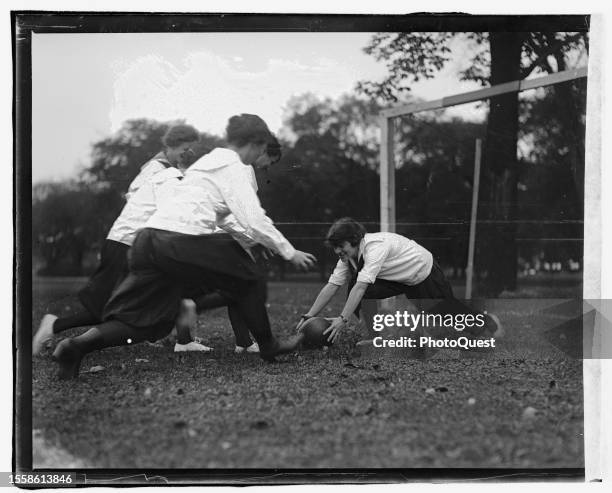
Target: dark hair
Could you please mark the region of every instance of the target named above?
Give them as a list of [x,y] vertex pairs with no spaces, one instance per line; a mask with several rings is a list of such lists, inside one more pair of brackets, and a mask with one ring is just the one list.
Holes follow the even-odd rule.
[[271,138],[267,145],[266,153],[274,162],[278,162],[282,156],[281,145],[278,140],[275,136],[271,134]]
[[238,147],[244,146],[250,143],[261,144],[270,142],[272,135],[263,119],[256,115],[248,114],[240,114],[242,115],[232,116],[229,120],[226,129],[226,136],[228,143],[232,144]]
[[360,223],[349,217],[345,217],[335,221],[330,228],[326,236],[326,244],[333,248],[340,246],[346,241],[347,241],[354,247],[358,245],[367,232],[364,226]]
[[162,140],[163,145],[170,148],[175,148],[184,143],[199,141],[200,136],[198,131],[193,126],[184,124],[178,124],[170,127],[165,134]]

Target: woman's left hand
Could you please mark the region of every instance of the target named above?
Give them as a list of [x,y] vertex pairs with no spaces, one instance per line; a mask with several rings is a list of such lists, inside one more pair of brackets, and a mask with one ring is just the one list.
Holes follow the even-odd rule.
[[341,330],[346,326],[346,322],[340,317],[332,318],[332,323],[322,334],[329,334],[328,339],[329,342],[334,343],[338,337]]

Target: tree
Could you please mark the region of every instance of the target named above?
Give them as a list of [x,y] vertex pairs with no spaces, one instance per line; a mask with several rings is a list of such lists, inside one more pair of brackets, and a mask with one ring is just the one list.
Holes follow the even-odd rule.
[[70,181],[61,183],[44,183],[34,186],[34,192],[32,230],[33,250],[40,253],[45,263],[40,274],[53,275],[62,274],[81,275],[84,254],[94,245],[99,244],[105,236],[109,223],[114,220],[113,194],[111,190],[97,187],[76,181]]
[[[387,101],[396,102],[404,98],[413,83],[423,79],[432,79],[451,59],[451,42],[462,37],[473,46],[474,51],[467,68],[459,73],[460,79],[477,81],[483,85],[492,85],[525,78],[535,71],[550,72],[564,69],[569,63],[571,56],[577,52],[586,52],[588,48],[587,33],[525,32],[499,32],[462,34],[449,32],[417,33],[377,33],[363,51],[388,65],[389,75],[381,82],[364,81],[358,84],[358,89],[368,95]],[[481,219],[486,219],[491,226],[479,233],[481,267],[489,274],[481,290],[483,295],[496,296],[504,289],[516,289],[517,249],[516,245],[517,177],[518,94],[511,93],[491,98],[489,104],[489,116],[485,143],[481,195]]]
[[[519,220],[528,220],[520,226],[520,237],[563,237],[571,240],[563,242],[546,242],[545,246],[534,241],[521,249],[521,255],[527,258],[543,251],[547,257],[562,260],[582,258],[582,242],[572,241],[583,238],[584,175],[585,153],[586,80],[581,79],[556,85],[545,89],[540,97],[521,100],[521,121],[519,134],[520,140],[529,144],[521,147],[520,155],[521,163],[519,201]],[[534,217],[555,222],[548,225],[530,222]],[[579,119],[572,116],[579,115]]]
[[130,183],[138,173],[142,165],[150,159],[162,149],[162,138],[170,124],[146,119],[127,120],[116,133],[93,144],[91,154],[91,163],[84,171],[82,176],[85,180],[115,189],[119,193],[125,193]]

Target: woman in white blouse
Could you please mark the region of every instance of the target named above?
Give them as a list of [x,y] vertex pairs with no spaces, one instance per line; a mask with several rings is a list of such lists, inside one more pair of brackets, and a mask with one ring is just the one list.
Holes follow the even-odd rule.
[[[443,300],[433,306],[429,311],[442,314],[459,315],[479,315],[471,308],[455,298],[450,284],[430,252],[413,240],[397,234],[388,232],[366,233],[365,226],[349,217],[337,220],[331,227],[326,238],[326,242],[340,258],[328,282],[321,290],[309,311],[302,316],[297,326],[298,332],[306,320],[318,315],[329,303],[341,286],[349,283],[349,291],[347,300],[341,313],[324,332],[333,343],[347,323],[352,314],[357,314],[362,299],[383,299],[403,294],[410,299]],[[496,338],[504,334],[500,321],[494,314],[485,312],[482,324],[467,328],[466,333],[477,336],[486,334]]]
[[102,312],[113,291],[126,276],[128,272],[127,254],[136,236],[137,231],[141,229],[156,209],[156,203],[183,175],[184,170],[188,167],[188,154],[192,153],[191,149],[199,140],[199,132],[191,125],[179,124],[171,126],[165,134],[162,141],[164,149],[141,167],[141,171],[131,183],[126,194],[127,203],[111,228],[102,246],[99,266],[88,282],[77,294],[83,308],[70,315],[59,318],[55,315],[49,313],[44,316],[33,340],[32,355],[38,354],[45,343],[55,334],[72,328],[95,324],[102,321]]
[[[226,297],[218,291],[210,291],[200,286],[195,286],[187,291],[184,297],[193,299],[196,305],[197,313],[200,314],[213,308],[228,307],[228,314],[235,337],[235,353],[259,353],[259,346],[251,337],[249,328],[234,305],[230,297]],[[262,277],[261,281],[264,285],[264,289],[267,295],[267,283],[268,259],[272,256],[272,252],[258,244],[244,234],[243,229],[241,236],[236,233],[241,230],[240,223],[231,215],[223,219],[226,228],[231,226],[232,235],[251,256],[261,270]],[[264,153],[253,165],[247,167],[251,174],[251,184],[256,192],[258,192],[258,186],[254,168],[260,170],[266,171],[281,159],[282,155],[281,145],[277,139],[273,136]],[[220,234],[228,234],[219,226],[216,232]]]
[[274,226],[263,210],[252,186],[248,167],[264,153],[271,134],[265,122],[256,115],[244,114],[230,118],[227,128],[227,147],[214,149],[191,166],[169,200],[162,201],[144,229],[139,233],[132,247],[129,265],[130,273],[114,293],[104,309],[104,322],[77,337],[62,341],[53,353],[60,366],[59,379],[77,377],[82,357],[87,353],[107,347],[159,339],[170,332],[178,312],[182,291],[187,283],[200,282],[210,289],[219,289],[231,296],[259,345],[261,358],[272,361],[275,355],[294,350],[298,340],[280,342],[273,336],[265,305],[265,289],[255,263],[238,242],[229,236],[213,234],[218,224],[232,234],[232,224],[225,225],[222,220],[231,213],[248,237],[277,253],[300,269],[310,268],[316,259],[310,254],[295,249]]

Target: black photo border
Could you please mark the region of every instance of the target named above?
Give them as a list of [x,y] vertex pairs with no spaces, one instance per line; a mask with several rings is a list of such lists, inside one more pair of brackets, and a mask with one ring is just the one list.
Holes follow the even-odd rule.
[[[582,32],[589,31],[590,15],[471,15],[460,13],[418,13],[406,15],[324,14],[299,14],[94,12],[11,11],[13,69],[13,166],[14,253],[13,260],[14,283],[13,306],[13,472],[53,472],[58,470],[32,469],[32,356],[31,352],[32,290],[31,224],[32,220],[32,123],[31,119],[32,99],[32,33],[159,33],[182,32],[315,32],[444,31],[462,32],[477,31],[553,31]],[[584,481],[585,468],[531,469],[469,469],[179,469],[171,470],[91,469],[71,470],[91,486],[196,485],[271,485],[317,483],[323,484],[398,483],[417,481],[449,481],[460,480],[497,481]]]

